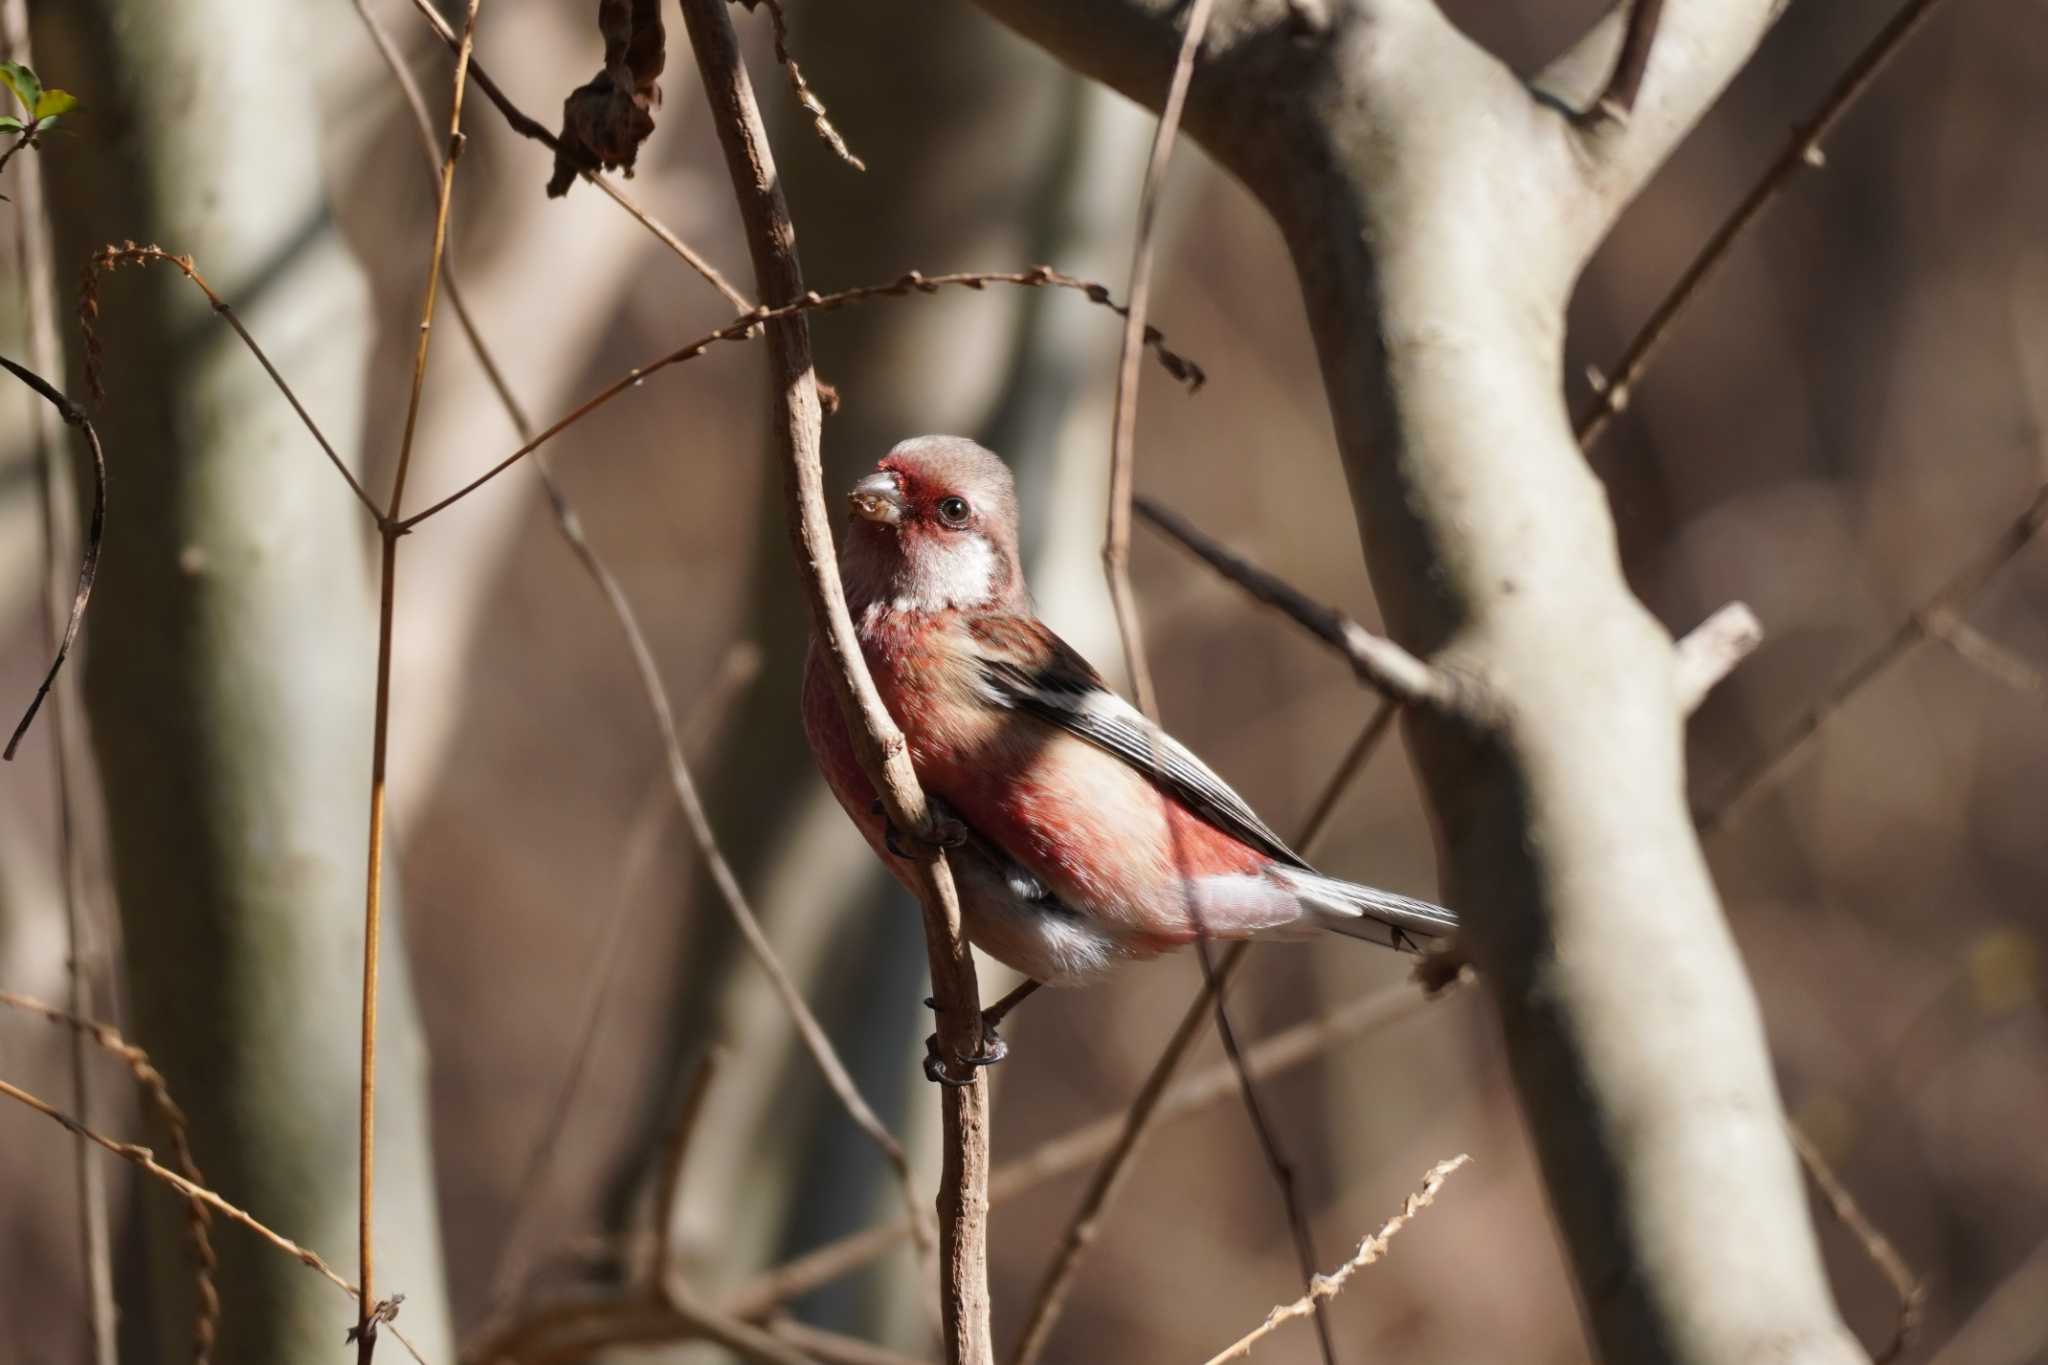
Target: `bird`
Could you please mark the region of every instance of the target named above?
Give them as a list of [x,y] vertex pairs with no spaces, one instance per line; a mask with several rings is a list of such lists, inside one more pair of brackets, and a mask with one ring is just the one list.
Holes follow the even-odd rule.
[[[1024,975],[1025,983],[985,1014],[986,1052],[963,1062],[982,1065],[1004,1054],[994,1023],[1040,984],[1085,984],[1124,962],[1153,957],[1196,940],[1305,937],[1322,928],[1411,952],[1456,930],[1457,916],[1437,904],[1323,875],[1291,849],[1217,773],[1108,686],[1083,657],[1038,619],[1021,570],[1015,480],[1000,457],[968,438],[933,434],[902,441],[852,487],[838,567],[864,659],[933,809],[933,839],[950,850],[965,934],[976,947]],[[801,705],[807,740],[830,790],[890,871],[913,887],[913,861],[936,855],[891,826],[858,757],[833,685],[831,656],[814,635],[806,660]],[[933,1051],[926,1074],[958,1084]]]

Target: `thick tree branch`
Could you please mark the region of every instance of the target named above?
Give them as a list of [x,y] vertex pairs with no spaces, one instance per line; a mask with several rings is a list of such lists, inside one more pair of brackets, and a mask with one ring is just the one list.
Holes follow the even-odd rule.
[[[773,428],[783,461],[790,532],[803,574],[817,641],[830,657],[833,682],[863,768],[897,828],[914,833],[929,830],[932,818],[902,737],[875,690],[848,614],[826,510],[820,457],[821,421],[806,320],[799,316],[767,324],[774,398]],[[769,305],[799,299],[805,293],[791,224],[758,110],[724,0],[683,0],[683,12],[753,255],[759,297]],[[963,1084],[941,1087],[945,1146],[939,1199],[942,1320],[949,1362],[985,1365],[992,1359],[987,1274],[988,1085],[984,1074],[970,1067]],[[949,1060],[978,1055],[983,1049],[978,987],[949,864],[943,854],[917,867],[918,896],[923,907],[940,1047]]]
[[[1507,1052],[1599,1353],[1611,1360],[1842,1362],[1860,1355],[1830,1301],[1755,1006],[1682,799],[1684,671],[1670,638],[1627,590],[1605,497],[1574,442],[1559,382],[1565,306],[1581,266],[1626,203],[1747,58],[1776,11],[1770,0],[1667,0],[1631,119],[1584,130],[1571,118],[1608,80],[1622,33],[1616,17],[1550,73],[1543,100],[1424,3],[1333,3],[1328,30],[1304,36],[1281,0],[1220,5],[1185,124],[1273,213],[1296,264],[1371,573],[1391,639],[1479,704],[1408,708],[1409,739],[1438,830],[1445,899],[1466,917],[1469,945],[1500,1011]],[[1155,107],[1165,86],[1179,9],[1168,0],[980,0],[1064,59]]]

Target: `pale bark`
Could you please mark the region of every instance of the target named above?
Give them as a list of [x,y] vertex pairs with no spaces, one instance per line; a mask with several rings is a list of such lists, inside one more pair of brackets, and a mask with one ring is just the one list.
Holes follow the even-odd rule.
[[[1438,830],[1445,899],[1469,918],[1471,946],[1497,1001],[1515,1074],[1596,1344],[1613,1361],[1845,1361],[1861,1355],[1832,1307],[1781,1115],[1758,1014],[1690,824],[1683,796],[1681,680],[1670,637],[1627,590],[1603,492],[1574,445],[1560,387],[1564,308],[1580,268],[1622,207],[1745,60],[1777,9],[1766,1],[1667,3],[1634,115],[1625,123],[1571,118],[1604,84],[1620,28],[1611,16],[1550,72],[1540,97],[1421,0],[1227,0],[1218,7],[1188,105],[1186,125],[1275,215],[1296,263],[1374,581],[1392,635],[1462,683],[1457,706],[1414,710],[1408,730]],[[1172,0],[981,0],[982,5],[1080,69],[1154,105],[1165,89],[1183,7]]]
[[[373,661],[362,511],[249,355],[176,271],[157,266],[104,281],[101,326],[110,394],[97,416],[119,491],[87,639],[84,682],[104,788],[135,1028],[190,1117],[196,1157],[222,1195],[339,1264],[354,1248],[358,980]],[[332,233],[322,179],[312,77],[322,49],[297,9],[192,0],[69,0],[36,13],[38,46],[53,66],[92,75],[93,133],[54,184],[66,279],[97,243],[129,237],[193,254],[344,452],[355,449],[368,308],[360,274]],[[380,1291],[405,1294],[402,1327],[432,1359],[450,1356],[428,1135],[423,1051],[396,924],[386,938],[378,1138]],[[222,1361],[333,1359],[355,1311],[301,1264],[241,1235],[221,1235]],[[183,1268],[152,1285],[156,1342],[137,1357],[175,1359],[191,1333]],[[153,1197],[148,1207],[174,1235],[182,1209]]]

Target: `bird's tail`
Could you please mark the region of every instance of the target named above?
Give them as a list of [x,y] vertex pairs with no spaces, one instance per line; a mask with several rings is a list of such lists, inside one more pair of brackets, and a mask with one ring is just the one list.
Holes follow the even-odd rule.
[[1299,897],[1309,919],[1327,929],[1405,951],[1418,952],[1429,942],[1450,935],[1460,923],[1454,913],[1433,903],[1302,870],[1286,869],[1282,874]]

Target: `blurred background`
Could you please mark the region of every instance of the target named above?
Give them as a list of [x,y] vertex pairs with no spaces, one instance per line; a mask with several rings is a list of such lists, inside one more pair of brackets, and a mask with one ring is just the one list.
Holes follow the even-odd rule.
[[[701,874],[618,626],[562,541],[529,464],[409,536],[401,552],[390,797],[402,956],[391,1106],[418,1111],[386,1167],[390,1290],[441,1361],[498,1315],[617,1278],[647,1240],[661,1144],[710,1049],[720,1053],[677,1206],[689,1280],[714,1301],[774,1263],[901,1212],[887,1169],[831,1098]],[[103,285],[113,497],[102,597],[87,624],[81,950],[96,1007],[158,1054],[217,1186],[345,1269],[353,1264],[354,1070],[373,538],[343,484],[182,282],[160,268]],[[2048,8],[1945,5],[1695,305],[1597,453],[1635,586],[1675,634],[1732,598],[1754,607],[1769,638],[1691,724],[1695,798],[1708,804],[1930,591],[2009,526],[2048,475],[2048,159]],[[2001,676],[1931,640],[1853,695],[1787,776],[1706,845],[1765,1012],[1788,1108],[1930,1290],[1916,1360],[2048,1360],[2048,1020],[2042,1008],[2048,721],[2039,671]],[[56,308],[68,333],[77,271],[94,245],[131,236],[194,252],[373,489],[390,486],[434,203],[411,119],[356,14],[339,0],[268,16],[194,0],[150,20],[111,0],[30,3],[38,69],[87,108],[34,155],[54,199]],[[811,770],[793,701],[807,624],[778,509],[759,353],[732,345],[656,377],[552,443],[557,476],[645,622],[721,841],[778,949],[874,1103],[934,1183],[937,1104],[921,1075],[926,961],[914,905],[878,870]],[[1041,263],[1123,289],[1149,120],[956,2],[790,3],[791,47],[867,172],[831,154],[774,72],[765,19],[740,14],[814,288]],[[1433,1161],[1463,1150],[1475,1161],[1329,1312],[1342,1359],[1581,1361],[1587,1349],[1487,1005],[1464,991],[1268,1079],[1264,1091],[1328,1267],[1391,1213]],[[1300,305],[1280,241],[1246,193],[1184,144],[1171,176],[1151,319],[1210,376],[1193,396],[1148,365],[1140,408],[1137,485],[1314,595],[1376,620]],[[969,432],[1014,461],[1041,614],[1108,672],[1118,660],[1099,563],[1117,319],[1070,293],[997,289],[896,299],[813,318],[820,372],[842,395],[825,433],[829,485],[841,488],[906,434]],[[588,183],[548,201],[549,156],[472,95],[451,232],[465,297],[522,405],[546,422],[622,371],[726,322],[733,309]],[[1088,1261],[1050,1360],[1203,1359],[1301,1290],[1282,1206],[1243,1109],[1231,1097],[1161,1129]],[[1372,707],[1341,662],[1140,527],[1133,566],[1166,721],[1284,832],[1298,827]],[[1798,4],[1591,264],[1574,306],[1566,381],[1574,405],[1882,19],[1871,5]],[[996,1083],[996,1163],[1126,1106],[1200,979],[1186,955],[1027,1005]],[[87,1358],[73,1142],[43,1118],[0,1108],[0,1358],[56,1362]],[[329,530],[249,552],[306,561],[281,602],[195,608],[189,639],[234,655],[242,623],[261,633],[247,685],[213,681],[202,717],[152,681],[196,517],[312,517]],[[64,999],[64,887],[47,715],[0,778],[0,988]],[[741,286],[752,278],[679,24],[671,16],[664,104],[628,191]],[[10,723],[47,665],[32,400],[0,389],[0,689]],[[224,971],[236,812],[289,808],[340,839],[328,920],[270,881],[246,902],[265,943],[305,930],[289,970]],[[173,1203],[110,1160],[105,1172],[126,1359],[179,1359],[182,1280]],[[1333,873],[1433,895],[1431,836],[1399,743],[1386,744],[1339,805],[1317,861]],[[407,506],[425,506],[519,444],[475,357],[442,310]],[[1255,1040],[1401,982],[1408,962],[1346,941],[1256,948],[1232,1000],[1240,1033]],[[588,4],[490,0],[477,57],[543,123],[602,59]],[[918,1267],[906,1245],[789,1306],[804,1321],[933,1355]],[[996,1207],[991,1226],[997,1335],[1008,1343],[1086,1179],[1084,1169]],[[224,1256],[284,1268],[247,1304],[232,1280],[223,1359],[264,1359],[247,1321],[304,1292],[309,1360],[341,1352],[347,1301],[235,1228],[215,1226]],[[2048,551],[2032,547],[1976,598],[1967,622],[2036,670],[2048,666]],[[1565,45],[1597,5],[1457,2],[1451,15],[1523,71]],[[1857,1240],[1817,1213],[1844,1315],[1873,1349],[1891,1339],[1898,1304]],[[0,1015],[0,1076],[69,1107],[68,1037],[27,1016]],[[448,54],[400,0],[367,0],[445,118]],[[94,1126],[161,1146],[119,1065],[92,1057]],[[244,769],[191,756],[271,710]],[[25,292],[0,290],[0,351],[25,354]],[[1312,1331],[1291,1327],[1259,1348],[1261,1361],[1317,1360]],[[164,54],[145,82],[120,84],[139,31]],[[0,210],[0,261],[19,262],[20,203]],[[230,456],[192,394],[239,418]],[[260,1129],[312,1164],[265,1169]],[[289,769],[228,801],[204,787]],[[226,164],[220,202],[179,199]],[[251,1061],[239,1040],[278,1037],[281,1058]],[[65,387],[85,392],[74,335]]]

